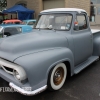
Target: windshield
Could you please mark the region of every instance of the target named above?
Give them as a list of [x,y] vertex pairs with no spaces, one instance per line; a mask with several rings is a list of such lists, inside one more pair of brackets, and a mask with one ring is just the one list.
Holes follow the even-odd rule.
[[49,29],[62,30],[69,30],[71,25],[72,19],[72,15],[70,14],[48,14],[46,15],[40,15],[38,20],[35,26],[35,28],[42,29]]

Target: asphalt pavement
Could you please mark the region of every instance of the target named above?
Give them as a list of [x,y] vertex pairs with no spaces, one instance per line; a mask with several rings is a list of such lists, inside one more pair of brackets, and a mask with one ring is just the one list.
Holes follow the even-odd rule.
[[[29,96],[31,97],[22,95],[20,93],[14,92],[0,92],[0,100],[100,100],[100,60],[99,60],[95,62],[82,71],[78,74],[66,79],[66,81],[63,87],[58,91],[56,91],[52,92],[47,90],[35,96]],[[7,87],[7,85],[4,80],[0,80],[0,87],[2,87],[6,85]],[[98,26],[93,26],[91,27],[97,29],[100,27]]]

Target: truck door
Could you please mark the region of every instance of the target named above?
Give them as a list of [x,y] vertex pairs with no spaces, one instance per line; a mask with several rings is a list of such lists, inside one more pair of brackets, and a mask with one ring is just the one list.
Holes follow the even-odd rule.
[[93,48],[93,44],[92,46],[93,43],[92,42],[93,38],[92,40],[92,36],[89,26],[88,22],[89,23],[87,20],[88,18],[86,14],[84,13],[80,13],[82,14],[76,14],[74,25],[74,28],[72,33],[73,39],[74,49],[75,65],[77,65],[87,60],[92,54]]

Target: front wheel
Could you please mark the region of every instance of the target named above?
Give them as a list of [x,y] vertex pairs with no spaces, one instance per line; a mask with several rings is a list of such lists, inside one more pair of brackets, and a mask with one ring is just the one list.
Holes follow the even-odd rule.
[[59,90],[63,85],[66,79],[67,73],[67,68],[65,64],[64,63],[60,63],[58,64],[53,68],[51,70],[49,74],[48,81],[48,89],[51,90]]

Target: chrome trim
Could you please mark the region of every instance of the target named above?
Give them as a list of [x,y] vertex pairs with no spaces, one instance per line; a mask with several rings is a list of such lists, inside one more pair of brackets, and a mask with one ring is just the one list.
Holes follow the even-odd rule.
[[17,91],[18,92],[24,95],[31,96],[31,95],[35,95],[41,92],[42,92],[47,89],[47,85],[44,86],[33,91],[26,91],[23,89],[17,86],[13,83],[10,82],[9,85],[11,87]]
[[0,65],[3,70],[8,73],[13,75],[13,72],[11,72],[7,70],[6,69],[3,65]]
[[[21,81],[26,79],[27,77],[25,70],[20,66],[11,62],[5,60],[0,58],[0,64],[1,66],[0,67],[4,66],[12,69],[17,71],[19,74],[21,78]],[[10,74],[9,72],[8,72],[3,68],[6,72]]]

